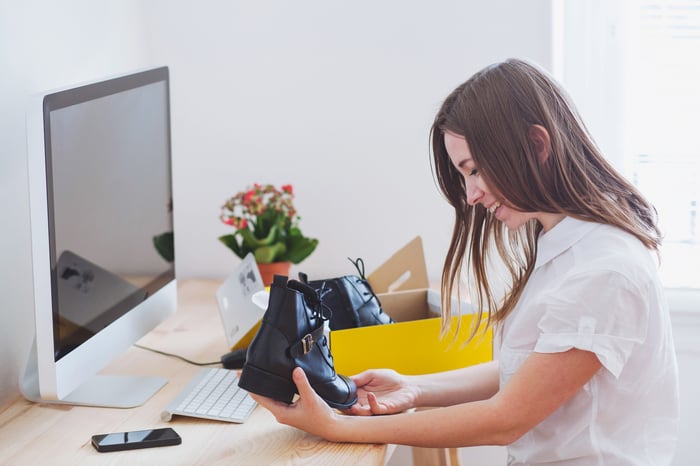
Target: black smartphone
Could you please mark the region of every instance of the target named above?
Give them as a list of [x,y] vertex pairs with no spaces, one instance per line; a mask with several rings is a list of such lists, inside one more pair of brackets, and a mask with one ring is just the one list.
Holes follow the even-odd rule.
[[182,444],[181,437],[171,428],[158,428],[154,429],[94,435],[92,437],[92,445],[100,452],[107,452],[127,450],[174,445]]

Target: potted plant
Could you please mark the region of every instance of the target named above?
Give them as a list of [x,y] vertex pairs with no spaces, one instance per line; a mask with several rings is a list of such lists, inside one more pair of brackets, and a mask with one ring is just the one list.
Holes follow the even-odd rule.
[[287,275],[291,264],[298,264],[309,256],[318,245],[318,239],[305,237],[298,226],[300,218],[293,204],[294,193],[292,185],[288,184],[278,189],[271,184],[260,184],[255,184],[229,198],[222,207],[220,218],[222,222],[233,227],[235,232],[218,237],[220,241],[242,259],[249,253],[253,253],[266,286],[270,283],[275,272]]

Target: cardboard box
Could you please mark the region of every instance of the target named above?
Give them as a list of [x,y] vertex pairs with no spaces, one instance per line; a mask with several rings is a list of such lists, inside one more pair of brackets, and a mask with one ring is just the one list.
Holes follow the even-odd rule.
[[[490,328],[485,333],[481,328],[474,339],[465,345],[466,340],[472,327],[472,307],[463,301],[460,316],[453,317],[450,330],[444,338],[440,339],[440,293],[429,288],[421,237],[416,237],[366,278],[380,301],[383,310],[397,322],[393,324],[371,326],[330,332],[330,343],[336,372],[346,375],[352,375],[371,368],[390,368],[405,374],[421,374],[454,369],[489,361],[493,359],[493,336]],[[455,301],[453,312],[457,309]],[[459,330],[455,339],[454,333]]]

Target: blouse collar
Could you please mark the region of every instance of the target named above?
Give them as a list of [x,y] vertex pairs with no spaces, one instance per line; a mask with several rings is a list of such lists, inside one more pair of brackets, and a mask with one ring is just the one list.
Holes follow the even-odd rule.
[[579,220],[572,217],[566,217],[547,232],[541,235],[538,240],[538,245],[537,256],[535,264],[536,269],[546,264],[574,245],[593,229],[601,224]]

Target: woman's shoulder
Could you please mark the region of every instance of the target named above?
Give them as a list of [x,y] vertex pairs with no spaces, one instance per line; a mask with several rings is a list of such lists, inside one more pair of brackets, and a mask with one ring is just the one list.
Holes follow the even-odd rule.
[[591,230],[578,244],[574,251],[577,258],[579,273],[596,273],[608,275],[612,278],[617,277],[625,277],[639,283],[640,281],[646,283],[650,280],[656,280],[658,272],[658,261],[656,253],[650,250],[635,236],[617,227],[602,224]]

